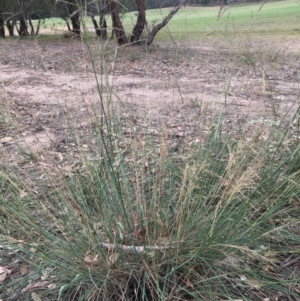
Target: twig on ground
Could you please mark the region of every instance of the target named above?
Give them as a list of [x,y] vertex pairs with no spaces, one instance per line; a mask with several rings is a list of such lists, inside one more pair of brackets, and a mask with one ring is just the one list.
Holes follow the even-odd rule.
[[121,249],[122,250],[126,253],[131,254],[138,254],[143,253],[147,251],[156,250],[164,250],[172,248],[168,245],[164,246],[128,246],[119,244],[101,243],[101,246],[106,249],[109,250]]

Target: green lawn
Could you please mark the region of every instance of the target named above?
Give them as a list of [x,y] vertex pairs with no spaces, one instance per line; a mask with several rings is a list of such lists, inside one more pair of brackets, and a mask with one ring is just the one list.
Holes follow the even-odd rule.
[[[210,7],[190,7],[179,11],[169,23],[167,27],[158,34],[157,38],[162,39],[167,36],[169,32],[172,32],[173,37],[178,38],[180,37],[195,38],[203,36],[204,34],[233,33],[284,34],[300,34],[300,2],[295,0],[287,0],[265,3],[261,8],[261,3],[233,5],[225,8],[220,12],[220,6]],[[158,10],[147,10],[147,19],[150,26],[159,22],[165,16],[169,13],[170,9],[164,9]],[[46,19],[42,25],[41,34],[50,28],[66,29],[64,21],[58,18]],[[136,13],[133,12],[122,15],[124,25],[127,33],[131,31],[136,18]],[[92,21],[88,18],[86,24],[93,31]],[[112,25],[108,16],[108,27]]]
[[[258,33],[269,32],[278,32],[282,33],[287,32],[291,33],[296,32],[300,33],[300,3],[293,0],[274,2],[266,3],[260,10],[261,4],[239,5],[234,5],[227,9],[222,11],[220,18],[218,18],[220,7],[192,7],[180,10],[169,23],[168,28],[174,35],[179,34],[197,34],[210,33],[215,31],[260,32]],[[152,10],[147,12],[147,16],[149,24],[155,20],[159,21],[163,16],[167,14],[169,10],[166,9],[162,10]],[[133,14],[128,14],[125,24],[128,30],[132,22],[131,18]]]

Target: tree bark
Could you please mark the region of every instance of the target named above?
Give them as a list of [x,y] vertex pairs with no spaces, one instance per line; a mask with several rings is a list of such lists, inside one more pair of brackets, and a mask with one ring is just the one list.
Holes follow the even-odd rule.
[[70,18],[72,25],[72,32],[77,35],[80,36],[80,13],[78,7],[73,7],[75,6],[71,4],[67,4],[69,15],[70,13]]
[[113,31],[116,35],[119,47],[120,46],[126,44],[127,44],[128,40],[125,33],[124,28],[120,19],[117,9],[117,5],[115,0],[106,0],[111,16],[112,21]]
[[0,38],[5,38],[5,32],[4,23],[4,19],[2,15],[0,13]]
[[68,21],[69,20],[66,20],[66,24],[69,32],[73,31],[72,30]]
[[6,23],[10,38],[11,37],[15,36],[14,35],[14,33],[15,21],[12,21],[12,22],[9,20],[8,19]]
[[169,15],[164,18],[162,22],[155,26],[152,30],[148,35],[146,41],[146,45],[148,46],[153,42],[154,38],[159,31],[160,30],[168,24],[168,23],[172,18],[178,11],[181,7],[187,3],[187,0],[183,0],[178,6],[173,8]]
[[63,17],[61,18],[65,21],[69,32],[73,31],[72,30],[71,28],[68,20],[67,17]]
[[100,13],[100,24],[99,22],[100,26],[101,34],[103,39],[107,39],[107,25],[105,17],[104,8],[101,8]]
[[73,16],[71,18],[72,28],[72,32],[79,36],[80,34],[80,19],[79,21],[80,17],[79,12],[78,12]]
[[35,31],[31,18],[30,17],[28,22],[29,22],[31,33],[30,31],[31,36],[37,36],[39,32],[41,20],[39,17],[38,23]]
[[146,19],[146,14],[145,1],[143,0],[136,0],[136,4],[138,12],[138,16],[137,21],[133,29],[130,40],[131,43],[139,43],[140,40],[144,29],[147,22]]
[[39,18],[38,23],[36,28],[36,32],[35,35],[37,36],[39,33],[41,21],[41,18]]
[[103,0],[98,0],[97,7],[99,14],[100,18],[99,19],[99,26],[98,28],[98,24],[96,28],[97,21],[95,20],[93,21],[94,16],[92,16],[92,21],[94,25],[96,32],[96,33],[98,37],[102,37],[102,39],[107,39],[107,26],[105,16],[105,2],[104,4]]
[[100,37],[101,37],[101,31],[98,25],[96,20],[95,19],[94,15],[91,15],[91,19],[93,23],[95,30],[97,36]]
[[20,25],[19,34],[21,36],[27,36],[29,35],[28,30],[28,29],[25,18],[23,15],[21,15],[19,21],[20,21]]
[[34,36],[35,34],[34,26],[33,26],[31,18],[30,17],[28,23],[29,21],[30,31],[31,36]]

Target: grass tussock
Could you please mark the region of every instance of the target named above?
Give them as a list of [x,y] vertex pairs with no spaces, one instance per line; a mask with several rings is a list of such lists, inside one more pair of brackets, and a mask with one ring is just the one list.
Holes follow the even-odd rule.
[[158,145],[148,138],[131,135],[129,143],[125,148],[122,143],[127,139],[116,121],[117,117],[108,113],[104,122],[98,122],[94,132],[95,144],[92,157],[85,152],[80,151],[76,166],[66,170],[52,158],[49,164],[35,166],[45,181],[30,185],[30,173],[22,176],[2,168],[0,174],[0,235],[2,250],[9,250],[3,258],[5,264],[13,254],[26,272],[22,277],[16,276],[4,283],[0,296],[6,300],[30,299],[38,288],[42,300],[228,300],[235,299],[250,300],[268,298],[281,295],[296,296],[299,292],[299,271],[292,272],[290,265],[284,263],[284,258],[299,253],[300,159],[299,144],[288,151],[284,147],[288,134],[273,130],[267,140],[262,141],[259,134],[253,137],[235,139],[222,131],[223,116],[210,131],[204,141],[190,147],[180,160],[172,153],[163,135]]

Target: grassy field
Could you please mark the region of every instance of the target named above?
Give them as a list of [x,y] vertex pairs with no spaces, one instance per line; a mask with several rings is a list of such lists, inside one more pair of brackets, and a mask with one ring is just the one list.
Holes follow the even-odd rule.
[[[168,30],[174,34],[180,35],[184,35],[188,34],[194,36],[211,33],[215,31],[226,32],[226,31],[243,32],[262,32],[266,31],[279,32],[286,32],[290,33],[294,31],[300,32],[299,20],[300,16],[300,4],[294,1],[290,0],[285,1],[266,3],[261,8],[261,4],[241,5],[235,5],[225,8],[220,11],[220,7],[190,7],[179,11],[169,23]],[[147,13],[150,23],[156,20],[161,20],[163,16],[167,14],[169,10],[165,9],[163,10],[152,10]],[[130,21],[125,22],[129,28]],[[130,20],[131,13],[128,17]]]
[[[263,5],[261,3],[233,5],[228,7],[224,7],[221,11],[219,6],[211,7],[188,7],[179,11],[170,22],[167,27],[158,34],[157,38],[161,40],[165,38],[171,32],[173,37],[185,39],[184,38],[196,39],[204,35],[211,34],[244,33],[256,33],[261,35],[263,33],[289,35],[300,33],[300,3],[293,0],[285,0],[287,1],[270,2]],[[150,27],[159,22],[165,16],[169,13],[169,9],[162,9],[160,10],[151,10],[147,11],[147,18]],[[61,29],[65,24],[60,18],[52,18],[46,20],[42,27],[41,33],[46,31],[49,32],[49,28],[54,28]],[[135,11],[122,16],[125,28],[129,34],[135,22],[136,16]],[[86,21],[87,26],[93,31],[93,26],[89,18]],[[110,18],[108,18],[108,26],[111,26]]]

